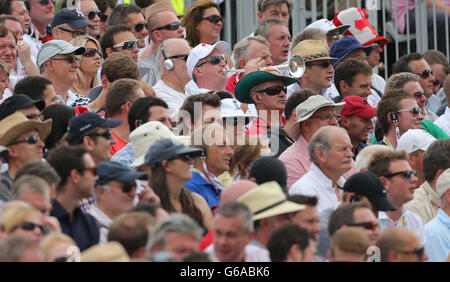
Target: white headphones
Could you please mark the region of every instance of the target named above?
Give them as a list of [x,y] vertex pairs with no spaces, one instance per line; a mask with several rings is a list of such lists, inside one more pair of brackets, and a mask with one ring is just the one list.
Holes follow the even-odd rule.
[[163,63],[165,68],[169,71],[173,69],[174,68],[174,64],[172,60],[167,58],[165,54],[163,44],[165,43],[161,43],[161,51],[164,59],[165,59]]

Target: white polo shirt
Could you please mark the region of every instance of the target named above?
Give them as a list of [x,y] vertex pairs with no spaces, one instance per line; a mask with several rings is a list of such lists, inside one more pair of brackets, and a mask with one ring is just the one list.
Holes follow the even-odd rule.
[[402,208],[402,214],[400,218],[395,222],[384,212],[380,211],[378,217],[380,232],[388,228],[393,227],[404,228],[409,230],[415,233],[418,237],[422,244],[425,244],[424,225],[422,219],[417,215],[409,211],[405,208]]

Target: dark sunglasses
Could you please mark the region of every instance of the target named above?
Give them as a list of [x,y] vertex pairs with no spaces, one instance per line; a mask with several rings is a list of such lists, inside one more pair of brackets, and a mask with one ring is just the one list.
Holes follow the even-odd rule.
[[27,119],[42,121],[43,116],[38,114],[28,114],[30,115],[26,115]]
[[102,53],[100,49],[94,48],[85,48],[85,52],[83,56],[86,57],[92,57],[96,55],[94,54],[98,54],[101,58],[102,57]]
[[365,229],[374,231],[378,226],[379,225],[375,222],[373,221],[370,221],[366,222],[354,223],[346,224],[347,226],[356,227],[363,227]]
[[53,5],[55,5],[55,1],[53,0],[40,0],[39,2],[42,6],[46,6],[49,2],[52,2]]
[[210,16],[200,19],[202,20],[206,20],[214,24],[216,24],[220,21],[221,22],[223,21],[222,17],[218,15],[210,15]]
[[95,177],[97,174],[97,167],[87,167],[83,170],[86,171],[90,171]]
[[188,153],[184,154],[176,155],[169,159],[168,161],[172,161],[178,159],[179,159],[186,162],[190,161],[190,160],[201,156],[201,152],[195,152],[191,153]]
[[160,30],[164,29],[169,30],[176,30],[181,26],[181,22],[172,22],[172,23],[156,28],[155,27],[152,31],[156,30]]
[[68,258],[63,256],[59,257],[58,257],[53,260],[53,262],[67,262],[68,260]]
[[331,64],[331,62],[329,61],[324,61],[321,63],[307,63],[308,66],[318,66],[325,69],[329,67]]
[[134,30],[137,32],[140,32],[145,28],[147,31],[148,29],[149,24],[147,23],[139,23],[134,26]]
[[35,144],[40,140],[41,140],[40,136],[36,135],[32,135],[24,139],[15,141],[9,144],[12,145],[13,145],[21,143]]
[[97,15],[100,19],[103,14],[101,11],[89,11],[87,14],[89,20],[93,20],[94,19],[96,15]]
[[100,16],[100,21],[102,22],[106,22],[108,20],[108,16],[103,14]]
[[114,49],[120,47],[122,47],[123,50],[131,50],[136,46],[138,45],[139,40],[130,40],[117,44],[111,47]]
[[80,59],[74,56],[69,56],[71,57],[57,58],[53,58],[50,60],[60,60],[67,61],[69,64],[73,64],[75,62],[80,62]]
[[98,137],[98,136],[106,138],[107,140],[111,140],[112,138],[112,134],[110,130],[107,130],[107,131],[89,134],[86,136],[93,137]]
[[71,36],[75,38],[77,37],[86,35],[88,33],[84,32],[71,30],[65,28],[59,27],[57,27],[58,29],[66,32],[69,32],[73,35]]
[[42,225],[36,224],[31,222],[25,221],[26,222],[22,222],[18,227],[24,230],[31,231],[35,230],[36,226],[43,234],[44,232],[44,226]]
[[168,57],[168,59],[181,59],[185,61],[187,61],[187,59],[189,55],[185,54],[180,54],[182,55],[176,55]]
[[398,252],[404,254],[415,254],[419,259],[423,257],[424,253],[424,247],[420,247],[422,248],[416,248],[410,251],[395,250]]
[[287,92],[287,86],[283,85],[285,86],[273,86],[260,90],[259,90],[255,92],[260,93],[264,92],[269,95],[272,96],[279,95],[281,91],[284,91],[285,95]]
[[225,56],[221,55],[223,56],[213,56],[199,64],[195,67],[200,67],[205,64],[207,63],[211,63],[211,64],[215,65],[219,64],[222,59],[227,65],[227,60]]
[[421,91],[413,93],[414,97],[416,98],[420,98],[424,95],[424,91]]
[[432,70],[424,70],[420,73],[416,73],[417,76],[418,74],[421,78],[426,79],[431,75],[433,74]]
[[131,191],[137,187],[135,182],[134,181],[132,182],[121,182],[121,188],[122,192],[126,194],[131,192]]
[[438,84],[441,88],[443,85],[444,84],[437,79],[436,78],[433,82],[434,87],[435,86],[438,86]]
[[396,112],[411,112],[414,117],[417,117],[421,112],[422,114],[422,111],[420,107],[416,107],[409,109],[399,110]]
[[409,180],[410,179],[412,175],[417,176],[417,171],[415,170],[404,170],[406,171],[402,171],[385,175],[385,177],[390,178],[394,177],[398,175],[400,175],[407,180]]

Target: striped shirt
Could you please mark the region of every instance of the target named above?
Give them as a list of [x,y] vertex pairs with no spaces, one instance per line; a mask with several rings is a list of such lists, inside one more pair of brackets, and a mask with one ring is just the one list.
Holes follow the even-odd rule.
[[415,190],[413,200],[405,204],[405,208],[410,211],[421,217],[425,225],[436,216],[438,209],[441,204],[441,201],[434,189],[430,185],[427,181],[419,187],[419,188]]

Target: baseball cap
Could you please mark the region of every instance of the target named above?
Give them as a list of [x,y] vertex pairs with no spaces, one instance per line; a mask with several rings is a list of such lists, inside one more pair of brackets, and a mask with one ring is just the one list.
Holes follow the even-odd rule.
[[145,156],[145,163],[152,169],[154,168],[164,160],[168,160],[177,155],[190,154],[193,158],[201,156],[203,150],[198,148],[194,148],[186,147],[183,143],[178,140],[169,138],[166,138],[161,140],[157,140],[149,149]]
[[130,182],[137,179],[144,180],[148,178],[147,174],[142,172],[138,172],[128,167],[116,162],[110,161],[101,161],[97,166],[98,179],[94,185],[102,185],[106,184],[111,181],[114,180],[121,182]]
[[229,45],[227,42],[223,41],[218,41],[213,45],[202,43],[199,44],[191,50],[189,55],[187,59],[186,65],[187,71],[191,78],[192,78],[193,71],[199,60],[200,60],[208,56],[215,49],[216,49],[223,54],[229,49]]
[[436,182],[436,191],[438,195],[439,198],[443,198],[442,197],[449,188],[450,190],[450,168],[448,168],[439,176]]
[[392,211],[396,209],[388,199],[387,199],[385,187],[377,175],[369,171],[355,173],[349,177],[342,188],[345,192],[352,192],[358,195],[362,195],[367,197],[370,202],[375,210],[382,211]]
[[223,118],[241,118],[245,119],[245,124],[247,124],[257,116],[250,114],[245,114],[240,107],[240,105],[239,101],[233,98],[227,98],[221,100],[220,110],[222,119]]
[[80,10],[71,8],[64,8],[60,10],[55,14],[51,23],[51,27],[52,29],[57,26],[63,24],[67,24],[72,27],[75,28],[79,28],[83,27],[88,26],[93,29],[93,26],[86,20],[85,16]]
[[373,118],[376,114],[376,108],[373,107],[369,104],[368,104],[367,100],[359,96],[347,96],[341,101],[346,103],[345,104],[340,114],[342,116],[350,116],[355,115],[362,118]]
[[91,112],[87,112],[78,115],[71,120],[68,127],[68,132],[67,141],[71,141],[80,136],[86,133],[92,129],[96,127],[100,127],[113,128],[119,126],[122,122],[122,120],[105,119],[96,113]]
[[403,134],[402,134],[398,141],[398,145],[396,149],[399,150],[404,150],[408,153],[412,153],[418,150],[427,151],[428,147],[437,139],[426,131],[422,129],[410,129]]
[[334,69],[338,63],[342,61],[353,51],[359,49],[363,49],[367,55],[368,56],[372,49],[372,47],[370,46],[363,47],[354,36],[344,36],[342,39],[338,40],[331,46],[330,51],[330,56],[338,58],[332,62]]
[[313,95],[303,102],[296,107],[296,113],[297,119],[291,128],[291,133],[294,140],[297,140],[300,134],[300,130],[301,122],[306,120],[310,118],[316,111],[324,107],[335,107],[336,111],[340,113],[345,103],[346,102],[334,103],[329,101],[321,95]]
[[287,171],[284,163],[280,161],[277,157],[271,156],[262,156],[255,160],[252,164],[249,170],[249,179],[254,177],[256,184],[261,184],[272,181],[276,181],[286,194],[288,193],[287,184]]
[[37,58],[37,66],[40,68],[46,61],[55,56],[59,54],[69,54],[73,53],[76,55],[82,55],[85,51],[85,47],[74,47],[69,43],[63,40],[58,40],[54,39],[54,40],[49,41],[42,45],[38,53]]
[[31,99],[28,95],[22,94],[15,94],[4,100],[4,101],[0,106],[0,120],[12,114],[18,110],[27,108],[33,106],[33,105],[37,107],[39,111],[43,110],[45,106],[45,101],[43,100],[35,100]]
[[337,30],[341,34],[343,34],[349,27],[350,29],[350,25],[341,25],[337,26],[332,22],[327,19],[321,19],[312,23],[305,28],[305,30],[310,29],[317,29],[321,30],[321,32],[325,34],[332,31]]

